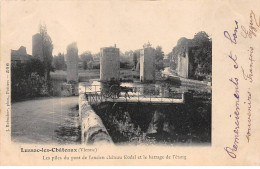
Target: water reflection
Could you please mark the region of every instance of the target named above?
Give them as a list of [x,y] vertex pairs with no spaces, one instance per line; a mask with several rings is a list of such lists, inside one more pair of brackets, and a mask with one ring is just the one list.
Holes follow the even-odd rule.
[[182,93],[188,92],[188,89],[171,85],[165,83],[153,84],[132,83],[125,83],[125,82],[120,84],[99,82],[100,81],[94,80],[93,81],[87,82],[83,82],[79,84],[79,93],[95,93],[102,94],[105,96],[110,96],[108,95],[114,96],[118,95],[118,97],[152,97],[167,98],[171,98],[175,97],[179,94],[184,94]]

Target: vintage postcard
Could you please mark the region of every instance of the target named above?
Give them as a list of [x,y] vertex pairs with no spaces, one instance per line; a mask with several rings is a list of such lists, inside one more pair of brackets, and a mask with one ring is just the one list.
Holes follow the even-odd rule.
[[235,0],[223,1],[189,0],[163,1],[106,1],[56,0],[52,1],[34,0],[1,0],[1,60],[0,165],[56,166],[60,165],[75,166],[98,165],[158,165],[162,166],[173,165],[247,165],[251,166],[260,165],[260,41],[260,0]]

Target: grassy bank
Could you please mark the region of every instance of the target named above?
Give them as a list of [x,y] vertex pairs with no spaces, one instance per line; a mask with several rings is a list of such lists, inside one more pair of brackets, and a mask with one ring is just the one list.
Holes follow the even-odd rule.
[[[100,70],[98,69],[94,69],[90,70],[79,70],[79,82],[84,82],[89,80],[90,79],[99,79],[100,77]],[[130,69],[120,69],[120,79],[123,81],[129,81],[138,80],[140,76],[139,77],[139,72],[133,71]],[[66,81],[67,72],[65,71],[59,70],[54,71],[56,72],[51,72],[51,79],[54,81]]]
[[[87,81],[90,79],[99,79],[100,70],[98,69],[93,69],[91,70],[79,70],[79,80],[80,82]],[[65,71],[59,70],[54,71],[56,72],[51,72],[51,79],[53,80],[64,81],[62,80],[66,81],[67,72]]]

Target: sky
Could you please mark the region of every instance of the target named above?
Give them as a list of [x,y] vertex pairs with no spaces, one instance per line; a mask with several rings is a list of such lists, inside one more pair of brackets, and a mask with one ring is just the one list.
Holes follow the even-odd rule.
[[[73,42],[77,42],[79,54],[87,50],[93,53],[99,52],[101,47],[105,47],[117,45],[121,52],[138,49],[142,48],[143,44],[149,41],[154,48],[159,44],[167,55],[177,43],[178,39],[182,37],[193,38],[194,34],[200,31],[205,31],[210,35],[210,28],[207,22],[207,16],[205,16],[208,10],[204,1],[189,2],[194,7],[192,8],[182,1],[177,1],[173,2],[167,1],[126,1],[122,2],[116,1],[63,1],[58,2],[48,1],[13,1],[5,2],[2,9],[2,20],[5,25],[2,25],[5,33],[1,34],[7,39],[5,43],[10,51],[12,49],[17,49],[21,46],[25,46],[28,54],[32,54],[32,35],[36,34],[39,30],[39,24],[45,24],[54,46],[53,55],[60,53],[66,53],[66,47]],[[202,20],[200,15],[204,15]]]

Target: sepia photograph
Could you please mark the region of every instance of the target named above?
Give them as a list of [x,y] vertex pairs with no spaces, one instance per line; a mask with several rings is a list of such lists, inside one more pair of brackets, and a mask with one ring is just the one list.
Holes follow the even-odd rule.
[[259,165],[259,121],[260,117],[259,110],[260,80],[259,76],[260,34],[260,12],[258,8],[260,1],[256,0],[251,1],[235,0],[226,1],[182,0],[167,1],[163,0],[127,1],[112,0],[106,1],[56,0],[52,1],[32,0],[11,1],[3,0],[0,4],[1,37],[0,60],[1,79],[0,140],[0,165],[53,165],[62,166],[121,165],[146,166],[159,165],[163,166],[204,165]]
[[[26,35],[16,41],[10,49],[11,67],[11,91],[12,112],[11,116],[12,126],[11,137],[13,142],[44,144],[93,144],[106,143],[118,145],[124,145],[128,144],[139,145],[161,144],[166,145],[211,145],[211,140],[212,60],[212,41],[211,34],[202,30],[191,29],[187,32],[178,29],[166,27],[156,18],[147,18],[155,13],[147,13],[141,18],[135,22],[131,22],[131,15],[125,12],[108,11],[101,11],[95,16],[90,12],[86,12],[81,19],[73,20],[72,13],[60,20],[56,20],[55,15],[51,18],[36,18],[35,22],[31,28],[26,30]],[[161,35],[165,29],[171,29],[172,36]],[[76,25],[75,27],[63,25],[61,21]],[[90,17],[93,18],[83,26],[79,25]],[[114,16],[118,13],[122,15],[119,22]],[[23,34],[22,29],[17,29],[17,34]],[[108,14],[112,15],[105,19],[101,17]],[[183,19],[179,18],[176,23],[181,23]],[[82,37],[78,37],[77,31],[79,31]],[[68,28],[71,34],[67,35]],[[79,13],[75,7],[75,13]],[[135,24],[141,24],[137,28]]]

